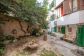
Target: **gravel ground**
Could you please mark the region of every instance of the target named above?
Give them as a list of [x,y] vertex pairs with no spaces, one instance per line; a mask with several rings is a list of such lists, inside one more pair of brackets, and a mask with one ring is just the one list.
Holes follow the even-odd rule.
[[[7,47],[6,51],[5,56],[40,56],[40,54],[43,49],[50,50],[56,53],[57,56],[61,56],[63,55],[59,53],[56,48],[54,50],[53,45],[52,47],[50,43],[49,42],[51,41],[43,41],[43,36],[39,37],[41,38],[27,38],[20,40],[19,41],[9,45],[7,45]],[[29,51],[23,51],[23,49],[27,47],[28,43],[33,39],[37,39],[37,40],[39,44],[39,46],[37,50]]]

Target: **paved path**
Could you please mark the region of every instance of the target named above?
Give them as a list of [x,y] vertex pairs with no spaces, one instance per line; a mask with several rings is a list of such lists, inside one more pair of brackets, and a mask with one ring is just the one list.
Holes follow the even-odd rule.
[[49,43],[54,47],[52,48],[58,49],[59,52],[65,56],[78,56],[71,51],[72,50],[78,49],[77,48],[77,46],[66,42],[61,40],[60,39],[60,38],[55,37],[48,35],[48,39]]

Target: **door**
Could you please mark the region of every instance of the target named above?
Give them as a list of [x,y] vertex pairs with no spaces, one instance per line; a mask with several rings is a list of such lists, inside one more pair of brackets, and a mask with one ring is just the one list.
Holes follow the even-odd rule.
[[65,34],[65,26],[62,26],[61,29],[61,33]]
[[84,25],[80,25],[82,26],[78,26],[77,34],[76,43],[78,46],[84,47]]
[[54,32],[57,32],[57,29],[55,25],[54,30]]

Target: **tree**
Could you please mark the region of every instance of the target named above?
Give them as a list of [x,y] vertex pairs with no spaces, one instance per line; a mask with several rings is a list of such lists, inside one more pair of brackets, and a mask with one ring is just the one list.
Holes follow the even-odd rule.
[[[46,28],[47,24],[46,20],[47,14],[47,0],[44,0],[42,7],[40,4],[42,3],[36,3],[36,0],[17,0],[18,3],[22,6],[22,10],[25,10],[27,10],[25,12],[23,11],[23,15],[22,13],[23,16],[24,14],[23,19],[29,20],[27,21],[30,22],[32,24],[40,24],[42,28]],[[40,5],[40,6],[39,7],[39,5]],[[20,16],[20,13],[19,14]]]
[[[36,0],[0,0],[0,3],[4,4],[6,7],[10,8],[10,12],[11,11],[15,14],[15,17],[18,17],[23,20],[26,21],[32,25],[34,24],[38,24],[43,28],[48,28],[46,27],[47,25],[46,19],[47,15],[47,0],[44,0],[43,4],[41,6],[40,3],[39,4]],[[8,12],[9,14],[9,11],[7,11]],[[40,6],[39,7],[39,5],[40,5]]]

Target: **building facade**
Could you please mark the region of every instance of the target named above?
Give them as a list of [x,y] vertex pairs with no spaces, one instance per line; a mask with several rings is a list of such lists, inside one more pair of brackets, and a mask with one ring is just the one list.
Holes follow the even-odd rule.
[[51,32],[56,32],[57,31],[56,28],[56,24],[55,15],[53,9],[55,8],[56,4],[56,0],[49,0],[48,9],[49,10],[48,14],[49,12],[48,17],[49,25],[48,23],[49,28],[48,31]]
[[84,31],[84,0],[58,0],[60,1],[56,0],[56,5],[53,10],[54,11],[56,23],[57,31],[58,32],[65,34],[64,38],[63,39],[71,41],[75,43],[80,46],[84,46],[84,33],[83,35]]

